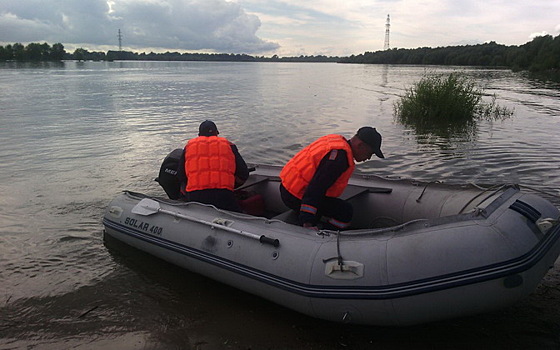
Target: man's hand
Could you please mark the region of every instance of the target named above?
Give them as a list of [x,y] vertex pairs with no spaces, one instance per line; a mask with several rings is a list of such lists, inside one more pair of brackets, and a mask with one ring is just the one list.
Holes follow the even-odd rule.
[[304,223],[303,226],[305,228],[310,229],[315,231],[319,231],[318,227],[310,223]]

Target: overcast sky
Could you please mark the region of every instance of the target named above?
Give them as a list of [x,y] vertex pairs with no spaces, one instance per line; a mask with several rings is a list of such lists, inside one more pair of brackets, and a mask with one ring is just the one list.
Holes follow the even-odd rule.
[[0,43],[5,44],[34,42],[63,43],[68,52],[80,46],[91,51],[118,49],[117,32],[121,29],[123,49],[139,52],[185,51],[190,52],[246,53],[251,55],[282,56],[316,55],[345,56],[384,49],[386,16],[390,13],[390,48],[435,47],[485,43],[491,41],[507,45],[521,45],[531,40],[536,35],[550,34],[556,36],[560,34],[560,0],[554,0],[342,0],[71,0],[0,0]]

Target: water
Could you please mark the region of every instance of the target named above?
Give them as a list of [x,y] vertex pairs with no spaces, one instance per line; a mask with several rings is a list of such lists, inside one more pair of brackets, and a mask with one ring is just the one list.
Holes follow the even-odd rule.
[[[446,67],[273,63],[156,62],[66,62],[32,64],[0,63],[0,309],[0,349],[99,349],[259,349],[312,348],[316,349],[365,348],[425,348],[522,347],[557,348],[560,344],[560,267],[558,263],[531,297],[508,309],[473,317],[403,329],[335,325],[309,318],[125,248],[109,249],[103,244],[101,218],[108,200],[124,189],[160,195],[164,193],[153,180],[165,155],[196,135],[198,124],[207,118],[215,121],[222,135],[236,143],[245,159],[250,163],[283,164],[304,145],[329,132],[352,136],[361,125],[374,125],[384,136],[383,150],[387,158],[359,164],[358,172],[454,183],[519,183],[532,187],[560,207],[560,86],[531,80],[510,71]],[[450,72],[460,70],[476,79],[489,95],[496,94],[498,104],[515,110],[515,116],[503,121],[479,122],[474,136],[458,135],[448,138],[416,133],[415,128],[398,124],[393,117],[393,103],[426,73]]]

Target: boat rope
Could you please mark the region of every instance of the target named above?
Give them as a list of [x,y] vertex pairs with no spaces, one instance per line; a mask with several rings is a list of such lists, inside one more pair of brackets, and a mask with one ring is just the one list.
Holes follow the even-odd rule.
[[431,184],[441,183],[441,181],[437,180],[436,181],[432,181],[426,184],[423,189],[421,194],[420,195],[415,201],[419,203],[425,192],[428,186]]
[[477,184],[473,182],[468,182],[468,184],[480,190],[486,191],[493,188],[500,186],[504,186],[506,184],[501,184],[491,185],[491,186],[487,188]]
[[365,230],[355,231],[341,231],[337,232],[338,235],[351,237],[356,237],[381,234],[389,232],[395,232],[400,230],[410,225],[422,222],[426,223],[430,219],[415,219],[396,226],[393,226],[385,228],[375,229],[364,231]]
[[485,188],[481,187],[474,184],[470,184],[472,185],[479,189],[484,190],[469,200],[461,209],[458,213],[459,214],[460,214],[476,199],[485,193],[489,191],[493,191],[492,193],[479,202],[477,206],[479,205],[492,196],[503,189],[511,185],[504,184],[492,186],[493,187]]
[[552,193],[537,189],[536,188],[524,185],[519,185],[520,187],[536,192],[547,195],[549,195],[556,198],[560,198],[560,195]]
[[[326,263],[335,259],[337,260],[339,266],[343,267],[343,262],[344,260],[341,255],[340,248],[340,237],[342,236],[340,231],[336,231],[336,237],[337,236],[336,240],[337,246],[336,244],[337,250],[337,256],[335,257],[324,259],[323,260],[324,263]],[[335,233],[335,231],[329,231],[334,233]],[[320,231],[323,232],[325,231]]]
[[521,184],[507,184],[495,185],[488,188],[485,188],[475,183],[470,182],[469,185],[481,190],[490,190],[496,187],[501,186],[517,186],[521,188],[527,189],[535,192],[550,196],[557,198],[560,198],[560,195],[549,192],[542,190],[529,186]]
[[343,265],[343,259],[340,252],[340,239],[341,235],[339,230],[337,233],[337,257],[338,265],[341,266]]

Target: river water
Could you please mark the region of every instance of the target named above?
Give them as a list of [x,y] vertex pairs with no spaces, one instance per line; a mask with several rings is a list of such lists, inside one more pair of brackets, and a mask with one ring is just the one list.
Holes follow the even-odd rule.
[[[156,195],[164,193],[153,180],[165,155],[196,135],[198,124],[207,118],[215,121],[222,135],[235,142],[248,163],[282,164],[307,143],[330,132],[351,136],[362,125],[373,125],[383,134],[385,159],[358,164],[357,172],[453,183],[519,183],[533,188],[560,207],[560,85],[533,80],[512,71],[468,68],[305,63],[123,62],[65,62],[32,64],[0,63],[0,338],[0,349],[304,349],[495,348],[560,348],[560,262],[550,271],[534,294],[514,306],[488,314],[407,328],[362,327],[317,321],[123,247],[106,247],[103,242],[101,218],[110,198],[125,189]],[[483,87],[488,99],[495,93],[497,103],[514,111],[513,117],[500,121],[480,121],[473,132],[446,136],[423,133],[394,121],[393,105],[423,75],[462,71]]]

